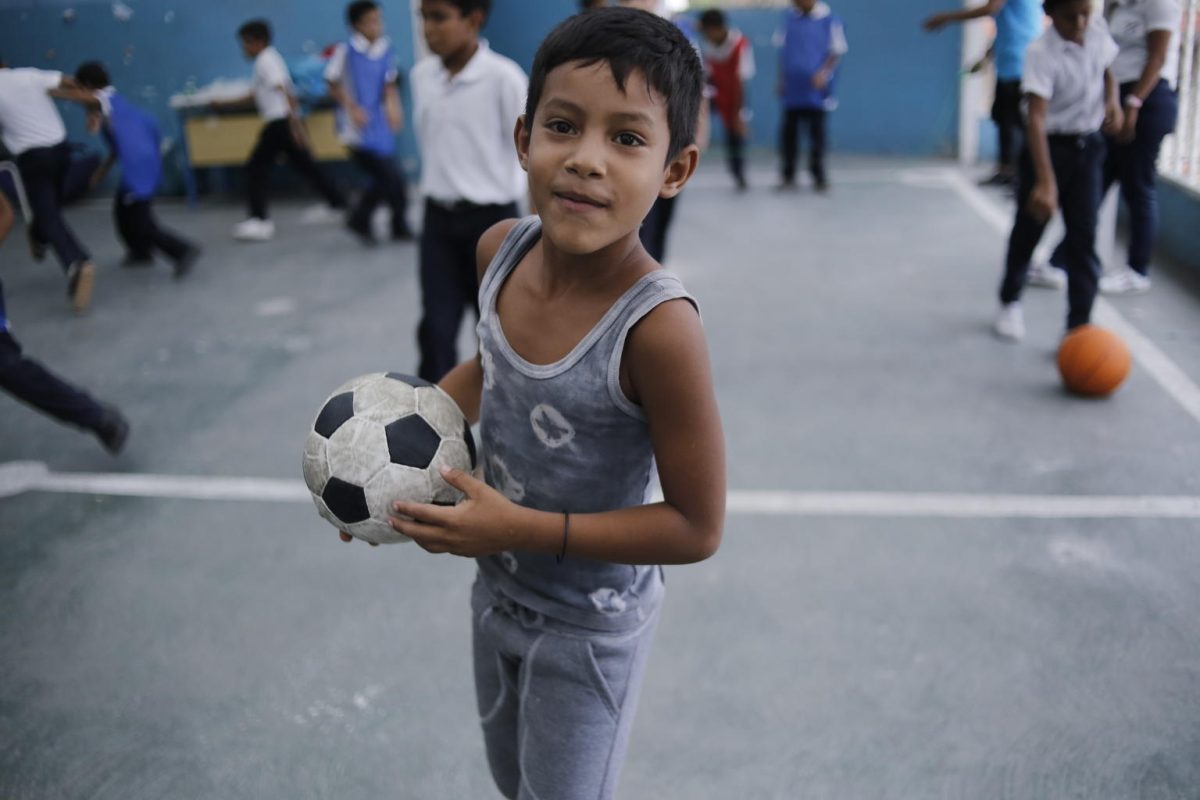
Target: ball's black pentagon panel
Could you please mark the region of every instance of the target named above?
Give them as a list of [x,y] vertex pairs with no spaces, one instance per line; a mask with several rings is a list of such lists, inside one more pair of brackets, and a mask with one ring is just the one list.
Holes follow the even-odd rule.
[[331,397],[322,409],[314,425],[315,432],[328,439],[348,420],[354,416],[353,393],[348,392]]
[[395,464],[421,469],[427,468],[438,451],[441,441],[435,430],[421,417],[415,415],[400,419],[386,426],[385,430],[391,462]]
[[395,372],[388,372],[385,377],[408,384],[414,387],[429,387],[435,385],[430,382],[418,377]]
[[464,420],[464,425],[463,438],[469,452],[471,469],[474,470],[477,465],[477,451],[469,421]]
[[370,517],[370,513],[363,488],[341,480],[332,476],[327,483],[321,497],[330,511],[340,520],[348,525],[364,521]]

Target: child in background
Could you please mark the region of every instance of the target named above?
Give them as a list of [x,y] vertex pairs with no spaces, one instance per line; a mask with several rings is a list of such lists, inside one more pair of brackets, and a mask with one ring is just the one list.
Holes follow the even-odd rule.
[[346,7],[346,20],[352,31],[349,42],[338,45],[331,56],[324,75],[330,94],[339,105],[338,128],[340,139],[350,150],[353,159],[369,178],[369,183],[347,220],[347,227],[366,244],[376,243],[371,224],[373,212],[381,200],[386,200],[391,208],[392,240],[411,240],[412,234],[407,222],[407,191],[405,179],[394,160],[396,135],[403,123],[403,113],[397,86],[398,72],[395,53],[388,38],[383,35],[384,25],[379,5],[371,0],[357,0]]
[[458,363],[457,339],[464,311],[471,307],[478,316],[475,248],[482,234],[497,222],[517,215],[517,203],[525,194],[525,183],[513,144],[513,129],[523,110],[528,79],[516,63],[492,51],[479,34],[490,12],[490,0],[422,0],[420,7],[425,38],[432,55],[418,62],[411,72],[415,125],[422,158],[421,188],[426,200],[419,258],[423,315],[418,330],[420,378],[436,382]]
[[253,91],[242,98],[225,101],[213,101],[212,106],[217,109],[243,106],[253,101],[265,123],[246,167],[247,192],[249,217],[234,228],[233,237],[242,241],[267,241],[274,237],[274,224],[268,217],[267,198],[270,174],[279,155],[286,155],[290,163],[318,192],[332,210],[345,211],[347,202],[341,192],[320,169],[311,154],[288,69],[281,55],[271,44],[272,38],[268,21],[257,19],[243,24],[237,32],[245,56],[254,62]]
[[90,256],[63,218],[62,209],[67,189],[66,183],[71,164],[71,151],[66,139],[66,130],[60,114],[49,93],[53,90],[75,88],[74,80],[58,71],[9,68],[4,60],[0,58],[0,135],[5,146],[15,159],[33,213],[33,224],[29,230],[30,248],[35,261],[42,261],[47,247],[53,249],[67,277],[67,294],[76,313],[81,313],[89,307],[95,278],[95,268]]
[[784,107],[784,118],[781,136],[782,170],[780,189],[794,189],[798,154],[798,139],[800,124],[805,122],[809,128],[810,168],[817,191],[825,191],[828,187],[828,177],[824,159],[826,143],[826,117],[837,105],[833,92],[837,65],[848,50],[842,22],[831,10],[828,4],[820,0],[793,0],[794,7],[786,12],[778,39],[781,45],[779,93]]
[[79,67],[74,77],[80,89],[56,94],[80,103],[99,115],[88,119],[98,125],[110,147],[110,157],[93,178],[93,185],[97,185],[115,162],[121,163],[122,175],[114,201],[114,216],[119,236],[127,248],[124,265],[139,266],[152,264],[154,249],[160,250],[174,262],[174,276],[180,278],[187,274],[200,254],[200,248],[158,225],[151,204],[161,182],[162,170],[160,149],[161,138],[157,124],[150,115],[130,103],[111,86],[108,74],[100,62],[87,62]]
[[1067,234],[1060,250],[1068,281],[1068,330],[1088,323],[1097,288],[1100,268],[1094,247],[1106,147],[1101,131],[1114,136],[1122,127],[1122,115],[1111,67],[1119,51],[1102,17],[1092,15],[1092,0],[1046,0],[1044,7],[1054,24],[1028,48],[1022,84],[1026,102],[1026,144],[1019,163],[1017,214],[1008,247],[1005,273],[1000,289],[1000,309],[993,326],[998,336],[1015,341],[1024,338],[1025,328],[1020,299],[1033,253],[1053,212],[1060,207]]
[[933,32],[953,23],[964,23],[985,17],[994,17],[996,29],[995,40],[989,52],[995,62],[996,82],[991,116],[998,133],[998,159],[996,173],[982,183],[986,185],[1010,186],[1016,183],[1017,161],[1023,124],[1021,109],[1021,82],[1024,59],[1028,45],[1044,30],[1044,15],[1041,0],[987,0],[981,5],[931,15],[923,21],[923,29]]
[[713,90],[712,104],[722,121],[726,134],[729,167],[739,190],[745,190],[747,186],[744,169],[744,148],[748,133],[749,108],[746,101],[747,95],[746,86],[756,73],[753,48],[749,39],[738,30],[729,28],[725,14],[717,9],[709,9],[700,16],[700,26],[703,37],[702,49],[709,83]]
[[[0,287],[0,388],[16,398],[58,420],[93,432],[111,454],[116,455],[123,449],[129,432],[128,422],[116,407],[99,403],[83,390],[68,383],[24,355],[20,344],[11,333],[7,318],[2,284]],[[14,214],[4,194],[0,191],[0,245],[5,240],[14,222]]]
[[[723,440],[698,309],[677,278],[664,272],[639,243],[638,226],[657,197],[677,194],[693,173],[700,154],[694,140],[704,83],[702,65],[692,45],[670,21],[631,9],[601,8],[568,19],[548,35],[535,58],[526,111],[516,132],[517,147],[538,217],[503,222],[487,232],[478,246],[481,292],[480,355],[457,366],[440,384],[482,430],[486,483],[454,470],[445,476],[469,498],[454,508],[398,503],[393,525],[428,551],[475,557],[479,568],[472,596],[476,691],[491,773],[503,796],[601,800],[614,797],[664,591],[660,563],[692,563],[713,555],[721,540],[725,496]],[[646,504],[656,464],[665,500]]]

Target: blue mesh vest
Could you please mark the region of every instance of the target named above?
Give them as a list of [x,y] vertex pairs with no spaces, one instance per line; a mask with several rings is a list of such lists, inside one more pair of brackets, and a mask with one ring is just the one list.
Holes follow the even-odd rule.
[[114,92],[109,95],[109,116],[104,132],[115,152],[122,170],[120,191],[142,201],[152,198],[157,191],[162,175],[159,129],[153,117],[128,101],[118,93]]
[[[648,427],[641,410],[624,396],[619,384],[619,366],[628,333],[639,320],[663,302],[683,297],[694,303],[676,277],[659,269],[637,280],[566,357],[550,365],[534,365],[518,355],[505,338],[496,310],[497,295],[508,276],[541,237],[541,222],[536,216],[521,220],[508,235],[481,282],[478,333],[484,377],[481,411],[481,450],[486,482],[519,505],[549,512],[595,513],[642,505],[654,491],[657,475]],[[655,565],[632,566],[571,557],[558,564],[554,555],[519,552],[507,552],[477,559],[482,578],[511,599],[548,616],[595,630],[618,631],[638,626],[657,606],[663,591],[661,568]]]
[[[351,91],[357,104],[364,109],[368,117],[366,125],[359,132],[359,148],[381,156],[391,156],[395,149],[395,141],[393,133],[389,127],[384,109],[386,77],[393,59],[393,51],[390,45],[381,57],[373,58],[359,51],[349,41],[346,46],[346,66]],[[339,125],[344,126],[351,124],[343,109],[338,110]]]

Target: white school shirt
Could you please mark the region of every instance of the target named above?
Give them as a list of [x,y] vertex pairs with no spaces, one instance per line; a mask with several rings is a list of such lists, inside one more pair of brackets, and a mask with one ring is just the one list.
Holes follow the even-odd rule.
[[1047,99],[1046,134],[1086,134],[1098,131],[1103,123],[1105,108],[1104,74],[1117,56],[1118,48],[1101,16],[1094,15],[1085,33],[1083,46],[1065,40],[1052,25],[1030,45],[1027,51],[1021,90],[1023,94],[1031,94]]
[[491,51],[485,40],[480,40],[477,52],[458,74],[451,76],[439,57],[429,56],[418,62],[410,73],[416,131],[422,161],[421,192],[428,198],[443,202],[467,201],[477,204],[505,204],[519,201],[525,194],[527,180],[517,158],[513,137],[516,122],[523,113],[528,89],[528,80],[523,70],[513,61]]
[[[336,46],[327,63],[324,73],[325,80],[334,83],[341,83],[343,90],[354,98],[350,75],[345,67],[347,55],[347,44],[343,42]],[[356,32],[351,38],[350,45],[358,52],[373,60],[378,60],[386,54],[391,44],[389,37],[381,36],[372,43],[361,34]],[[339,139],[342,143],[350,147],[358,146],[361,136],[357,128],[348,119],[345,125],[339,125],[338,131]],[[399,74],[394,54],[385,76],[385,81],[389,84],[394,84]]]
[[1139,80],[1149,57],[1146,38],[1150,32],[1164,30],[1172,32],[1160,77],[1175,88],[1179,72],[1179,45],[1182,10],[1180,0],[1108,0],[1105,13],[1111,33],[1121,50],[1112,66],[1114,76],[1119,83],[1127,83]]
[[0,69],[0,135],[6,148],[15,156],[34,148],[51,147],[62,143],[66,137],[66,130],[61,116],[48,91],[61,86],[62,72],[26,68],[16,69]]
[[252,88],[257,108],[261,117],[268,122],[289,117],[291,110],[288,95],[277,87],[283,86],[287,93],[293,92],[293,86],[289,71],[283,58],[274,47],[268,46],[258,54],[254,61]]

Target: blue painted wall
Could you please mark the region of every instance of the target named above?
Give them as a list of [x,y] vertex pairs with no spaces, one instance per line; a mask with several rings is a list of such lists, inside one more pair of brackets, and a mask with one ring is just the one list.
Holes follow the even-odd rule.
[[[919,22],[928,14],[955,4],[950,0],[832,0],[831,5],[844,21],[850,52],[843,63],[839,94],[841,106],[831,119],[832,146],[847,152],[928,155],[953,155],[957,145],[959,72],[961,39],[957,29],[931,35],[920,31]],[[756,50],[758,74],[751,87],[753,145],[765,148],[775,147],[781,115],[774,91],[778,52],[770,43],[783,11],[779,9],[748,9],[729,12],[732,24],[750,37]],[[487,33],[493,47],[529,69],[539,41],[555,24],[579,8],[573,0],[496,0],[496,13]]]
[[1200,218],[1200,192],[1167,179],[1160,179],[1158,183],[1161,218],[1157,244],[1165,253],[1193,270],[1200,272],[1200,228],[1195,224]]
[[[249,65],[242,57],[234,34],[239,24],[251,16],[264,16],[274,23],[276,46],[290,62],[345,37],[341,0],[124,0],[135,14],[126,22],[115,19],[108,0],[0,0],[0,51],[11,64],[73,71],[80,62],[95,58],[107,63],[116,86],[159,117],[166,132],[175,129],[175,117],[166,100],[191,82],[201,86],[216,78],[249,75]],[[830,121],[833,147],[846,152],[928,155],[954,153],[957,139],[959,39],[957,30],[933,36],[920,32],[919,22],[928,12],[947,6],[947,0],[907,0],[897,3],[874,0],[838,0],[833,7],[844,18],[851,51],[844,62],[840,86],[841,106]],[[485,31],[493,47],[529,69],[539,42],[556,23],[577,10],[576,0],[495,0],[493,15]],[[755,116],[752,126],[754,147],[774,148],[779,124],[779,110],[774,93],[777,57],[771,39],[782,11],[775,9],[752,9],[732,12],[732,23],[750,36],[757,50],[759,73],[750,90]],[[383,0],[382,6],[403,66],[413,63],[411,19],[407,0]],[[83,114],[76,108],[63,109],[73,140],[97,142],[83,131]],[[401,154],[411,165],[416,151],[410,130],[401,135]],[[174,169],[168,169],[168,191],[178,191],[180,183]],[[66,24],[62,14],[67,7],[75,10],[75,21]]]
[[[0,0],[0,54],[13,66],[29,66],[73,73],[81,62],[97,58],[107,65],[113,84],[134,101],[157,115],[165,135],[176,135],[176,114],[167,105],[168,98],[191,82],[202,86],[217,78],[249,77],[251,64],[243,57],[236,36],[237,27],[251,17],[265,17],[272,22],[276,47],[290,63],[346,37],[343,15],[344,3],[337,0],[133,0],[124,0],[134,15],[124,23],[113,16],[112,3],[87,0]],[[408,0],[382,0],[381,5],[402,66],[412,63],[412,34]],[[85,133],[82,110],[63,103],[63,114],[71,140],[102,148],[99,140]],[[172,157],[168,159],[167,192],[181,189]],[[411,132],[407,131],[400,138],[402,156],[416,154]],[[74,9],[74,22],[64,22],[64,10]]]

